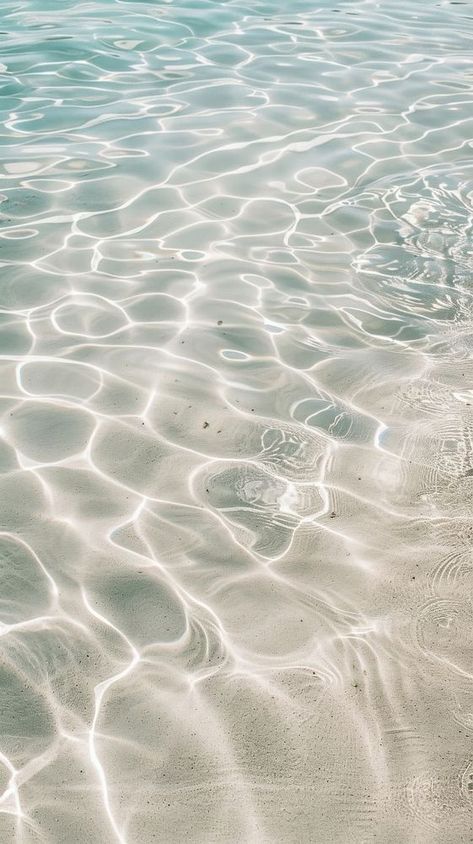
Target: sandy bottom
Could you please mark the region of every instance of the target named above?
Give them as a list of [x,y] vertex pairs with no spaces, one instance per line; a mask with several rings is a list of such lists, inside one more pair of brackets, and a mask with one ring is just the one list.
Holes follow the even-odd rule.
[[473,841],[473,323],[471,18],[467,4],[413,0],[312,5],[296,0],[289,14],[278,0],[197,4],[105,2],[60,4],[63,12],[36,0],[13,8],[0,2],[3,35],[0,248],[0,843],[33,844],[457,844]]

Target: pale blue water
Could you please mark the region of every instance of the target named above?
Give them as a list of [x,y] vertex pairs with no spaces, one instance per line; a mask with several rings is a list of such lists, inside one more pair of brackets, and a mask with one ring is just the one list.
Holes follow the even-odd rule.
[[456,844],[473,841],[473,532],[471,507],[473,484],[473,2],[340,2],[57,2],[2,2],[0,6],[0,175],[0,500],[0,842],[63,844],[284,844]]

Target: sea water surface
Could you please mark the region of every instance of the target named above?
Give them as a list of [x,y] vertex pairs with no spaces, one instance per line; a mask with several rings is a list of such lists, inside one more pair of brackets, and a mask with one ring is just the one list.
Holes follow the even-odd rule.
[[160,2],[0,0],[0,434],[0,841],[6,844],[288,844],[457,844],[473,840],[473,2],[412,0],[197,0]]

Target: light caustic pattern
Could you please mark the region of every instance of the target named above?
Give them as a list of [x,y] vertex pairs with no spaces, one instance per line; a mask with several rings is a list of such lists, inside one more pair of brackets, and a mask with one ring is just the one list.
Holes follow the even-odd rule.
[[57,2],[50,0],[1,1],[0,406],[0,634],[0,841],[24,844],[195,842],[199,844],[466,842],[473,840],[473,525],[473,283],[473,5],[469,2],[316,0],[225,2]]

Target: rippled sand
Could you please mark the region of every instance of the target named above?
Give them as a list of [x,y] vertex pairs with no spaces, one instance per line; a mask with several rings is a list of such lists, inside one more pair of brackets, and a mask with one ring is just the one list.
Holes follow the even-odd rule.
[[272,844],[456,844],[473,841],[473,301],[473,7],[470,2],[294,0],[289,9],[279,0],[182,3],[1,1],[1,9],[0,396],[0,634],[0,842],[59,844]]

